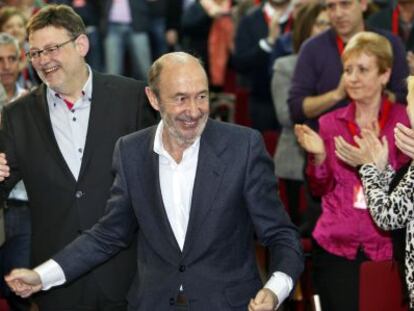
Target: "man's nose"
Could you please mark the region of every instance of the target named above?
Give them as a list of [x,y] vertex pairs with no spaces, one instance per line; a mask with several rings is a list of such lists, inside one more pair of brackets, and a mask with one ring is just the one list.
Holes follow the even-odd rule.
[[189,102],[188,111],[191,117],[198,117],[200,115],[200,111],[199,106],[196,99],[191,99]]
[[6,59],[5,61],[4,59],[3,65],[3,69],[7,70],[10,69],[11,63],[10,61]]

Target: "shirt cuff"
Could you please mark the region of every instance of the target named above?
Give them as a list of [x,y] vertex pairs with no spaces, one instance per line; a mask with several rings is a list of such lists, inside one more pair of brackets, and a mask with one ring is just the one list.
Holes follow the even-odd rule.
[[264,287],[271,290],[277,297],[278,299],[278,304],[275,310],[279,308],[279,307],[283,302],[289,295],[293,288],[293,282],[291,277],[290,277],[286,274],[282,272],[276,271],[278,272],[274,272],[270,279],[267,282]]
[[52,287],[64,284],[66,282],[66,278],[62,269],[58,263],[51,259],[36,267],[34,271],[38,273],[40,277],[42,285],[42,290],[47,290]]
[[259,41],[259,45],[265,52],[269,53],[272,52],[272,46],[268,43],[266,39],[262,39]]

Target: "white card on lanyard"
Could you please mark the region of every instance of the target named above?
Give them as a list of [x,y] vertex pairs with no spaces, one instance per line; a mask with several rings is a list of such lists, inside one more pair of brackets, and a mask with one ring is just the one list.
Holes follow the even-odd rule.
[[359,209],[367,209],[367,206],[365,196],[363,190],[362,185],[358,183],[359,184],[354,185],[353,192],[353,207]]

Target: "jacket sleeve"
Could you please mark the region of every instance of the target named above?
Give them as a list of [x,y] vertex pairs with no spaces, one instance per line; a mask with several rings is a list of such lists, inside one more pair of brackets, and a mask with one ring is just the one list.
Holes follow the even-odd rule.
[[319,134],[324,141],[326,153],[327,153],[325,161],[319,165],[315,165],[314,161],[313,156],[308,154],[308,159],[306,167],[306,174],[309,187],[312,194],[319,197],[324,195],[329,192],[333,189],[335,185],[335,181],[332,168],[330,161],[331,154],[330,150],[333,150],[331,146],[332,142],[328,135],[329,129],[325,127],[322,122],[319,129]]
[[292,127],[292,123],[289,110],[287,103],[288,91],[290,87],[290,76],[287,71],[289,71],[285,68],[284,63],[285,58],[281,58],[283,59],[276,60],[274,67],[273,75],[271,85],[271,89],[273,101],[275,108],[278,121],[282,127]]
[[314,64],[313,52],[309,45],[305,43],[299,53],[297,63],[293,73],[291,86],[288,98],[288,105],[293,123],[302,123],[308,119],[303,110],[303,102],[306,97],[316,95],[316,87],[318,80],[318,75],[315,71]]
[[115,174],[115,178],[111,189],[104,216],[91,229],[87,231],[67,246],[52,258],[62,267],[67,281],[71,281],[107,260],[124,248],[130,244],[138,227],[138,223],[131,204],[129,191],[125,175],[125,170],[122,152],[122,137],[116,145],[114,153],[113,166]]
[[245,196],[250,215],[256,231],[257,237],[260,243],[269,248],[271,256],[271,263],[270,267],[271,271],[278,271],[283,272],[290,276],[295,283],[303,269],[303,254],[299,239],[299,235],[297,229],[291,222],[284,207],[277,194],[277,182],[273,172],[273,162],[268,155],[265,149],[263,141],[258,132],[252,131],[249,145],[246,176],[244,187]]

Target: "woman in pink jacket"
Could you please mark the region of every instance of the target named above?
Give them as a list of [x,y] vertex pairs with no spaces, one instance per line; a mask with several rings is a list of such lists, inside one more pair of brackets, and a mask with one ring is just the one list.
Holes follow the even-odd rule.
[[[379,261],[392,259],[392,243],[389,234],[376,226],[368,211],[357,167],[360,163],[354,159],[358,149],[359,134],[363,128],[375,130],[378,135],[387,137],[389,148],[389,163],[396,170],[408,161],[408,157],[402,154],[395,146],[393,133],[396,123],[409,124],[405,107],[390,100],[390,96],[385,96],[385,88],[389,80],[393,58],[391,46],[387,39],[377,34],[369,32],[361,32],[353,37],[348,43],[342,54],[343,70],[342,82],[350,100],[349,105],[326,114],[319,119],[319,134],[304,125],[296,125],[295,130],[299,143],[310,154],[306,170],[311,192],[322,197],[322,213],[313,232],[314,244],[313,268],[315,289],[320,296],[322,310],[337,311],[358,310],[359,267],[362,262],[368,260]],[[347,152],[352,148],[352,155]]]

